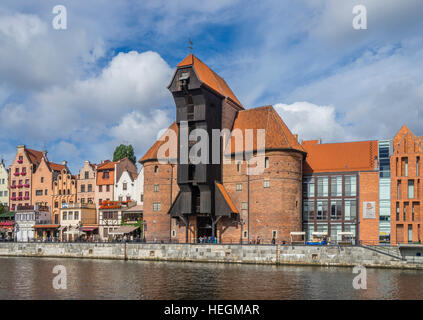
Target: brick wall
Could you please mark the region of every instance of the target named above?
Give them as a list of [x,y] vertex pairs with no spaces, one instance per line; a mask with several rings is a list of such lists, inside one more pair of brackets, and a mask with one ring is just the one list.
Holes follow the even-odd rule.
[[[359,213],[359,240],[363,242],[367,242],[370,244],[377,244],[379,237],[379,171],[373,172],[360,172],[359,177],[359,203],[360,208]],[[374,202],[375,206],[375,219],[364,219],[363,215],[364,211],[363,202]]]
[[[240,174],[235,163],[224,165],[223,174],[223,183],[235,205],[238,209],[244,222],[243,231],[249,231],[249,241],[255,240],[259,237],[267,242],[271,241],[273,231],[277,232],[276,241],[290,241],[290,231],[302,231],[301,215],[302,175],[302,154],[295,152],[273,151],[266,154],[269,159],[269,168],[265,169],[263,174],[257,175],[250,175],[250,180],[246,174],[247,166],[245,160],[242,165]],[[241,235],[241,225],[232,223],[226,218],[217,225],[223,242],[239,242]],[[270,180],[270,188],[264,188],[264,180]],[[242,191],[236,191],[237,184],[242,184]],[[242,202],[247,203],[246,209],[242,209]],[[248,200],[248,184],[250,191],[250,197]]]
[[[179,189],[177,185],[177,170],[176,165],[166,164],[160,164],[156,161],[149,161],[144,164],[144,198],[143,217],[147,224],[146,239],[150,241],[155,240],[169,240],[171,233],[171,219],[168,212],[172,203],[175,199],[178,193]],[[185,228],[176,228],[176,222],[172,222],[176,232],[177,233],[175,238],[180,238],[185,237]],[[153,203],[160,203],[160,211],[153,211]],[[154,193],[154,185],[159,185],[159,191]],[[157,166],[157,172],[154,171]],[[171,181],[172,174],[173,170],[173,177]]]

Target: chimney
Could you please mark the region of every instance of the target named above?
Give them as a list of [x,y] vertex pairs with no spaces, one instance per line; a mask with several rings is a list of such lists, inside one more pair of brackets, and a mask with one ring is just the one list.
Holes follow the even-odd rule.
[[65,161],[62,161],[62,165],[66,166],[67,165],[67,161],[63,160]]
[[298,134],[294,134],[294,136],[296,140],[297,142],[298,140]]
[[25,149],[25,145],[18,145],[17,147],[18,151],[20,149]]
[[88,160],[86,160],[84,161],[85,165],[89,165],[90,163],[90,161]]

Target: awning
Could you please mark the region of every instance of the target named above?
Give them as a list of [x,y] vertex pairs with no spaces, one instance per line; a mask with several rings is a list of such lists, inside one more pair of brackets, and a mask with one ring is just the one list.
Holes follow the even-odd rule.
[[327,232],[313,232],[312,235],[319,236],[327,236]]
[[66,226],[60,226],[58,229],[58,231],[61,231],[65,229],[66,228],[68,227]]
[[69,235],[73,235],[77,234],[78,235],[82,235],[86,233],[76,229],[71,229],[73,230],[64,231],[64,233]]
[[0,227],[4,227],[13,226],[15,224],[14,221],[3,221],[1,222],[0,223]]
[[294,235],[305,235],[305,232],[292,232],[289,234]]
[[86,226],[88,227],[82,227],[82,231],[91,232],[99,228],[97,227],[90,227]]
[[352,232],[338,232],[337,235],[344,236],[349,236],[353,237],[356,235]]
[[111,231],[107,234],[115,235],[118,235],[130,233],[134,231],[140,227],[138,226],[119,226],[117,230],[113,231]]
[[55,229],[60,227],[60,225],[56,224],[46,224],[44,225],[35,225],[34,228],[36,228],[43,229],[41,228],[48,229]]

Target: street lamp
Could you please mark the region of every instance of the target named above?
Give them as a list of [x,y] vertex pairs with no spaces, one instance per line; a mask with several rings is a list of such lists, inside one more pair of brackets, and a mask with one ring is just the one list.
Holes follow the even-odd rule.
[[143,234],[143,240],[144,244],[146,242],[145,233],[147,230],[147,223],[144,219],[143,222],[143,232],[142,230]]
[[240,243],[242,246],[243,242],[243,227],[245,223],[243,219],[241,218],[239,222],[239,223],[241,226],[241,232]]

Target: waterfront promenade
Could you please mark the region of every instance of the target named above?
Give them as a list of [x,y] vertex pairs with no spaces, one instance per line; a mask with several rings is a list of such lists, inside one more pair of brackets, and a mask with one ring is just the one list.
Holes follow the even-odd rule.
[[423,269],[423,264],[419,261],[409,261],[401,256],[399,249],[393,247],[391,252],[374,247],[360,246],[315,246],[293,245],[258,245],[222,244],[170,244],[148,243],[81,243],[75,242],[63,243],[36,243],[2,242],[0,246],[0,256],[35,257],[54,257],[100,259],[133,260],[168,261],[228,263],[280,265],[294,265],[341,266],[350,267],[358,265],[370,267],[414,269]]

